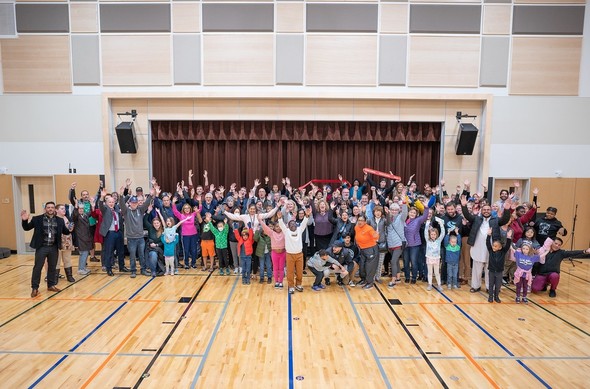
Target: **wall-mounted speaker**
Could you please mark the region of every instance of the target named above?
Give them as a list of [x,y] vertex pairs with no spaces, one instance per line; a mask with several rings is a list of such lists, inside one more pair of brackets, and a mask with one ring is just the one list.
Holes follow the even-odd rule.
[[477,137],[478,133],[478,129],[472,124],[468,123],[460,123],[460,126],[455,147],[456,151],[456,155],[472,155]]
[[115,127],[116,132],[119,146],[121,153],[130,153],[132,154],[137,153],[137,141],[134,128],[134,122],[122,122]]

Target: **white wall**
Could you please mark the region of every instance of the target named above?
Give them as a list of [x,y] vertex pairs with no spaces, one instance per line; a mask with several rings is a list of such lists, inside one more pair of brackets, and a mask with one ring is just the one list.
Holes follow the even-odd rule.
[[40,175],[67,174],[69,165],[76,169],[77,174],[104,174],[101,108],[101,96],[49,95],[0,95],[0,158],[0,171],[14,175]]
[[498,178],[523,177],[590,177],[590,169],[585,161],[590,154],[590,98],[570,97],[514,97],[496,97],[493,104],[492,133],[490,156],[490,176]]

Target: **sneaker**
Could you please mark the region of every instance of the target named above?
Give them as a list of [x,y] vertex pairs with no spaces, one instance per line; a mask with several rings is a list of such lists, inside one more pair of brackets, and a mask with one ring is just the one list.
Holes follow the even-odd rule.
[[410,280],[409,279],[405,279],[404,283],[405,282],[406,283],[410,283]]
[[325,279],[325,284],[328,285],[330,285],[331,284],[331,280],[328,278]]
[[264,283],[264,277],[260,277],[259,283],[262,284]]
[[364,286],[368,283],[364,280],[361,280],[358,284],[360,286]]
[[388,288],[390,289],[394,287],[395,285],[395,283],[393,282],[389,282],[387,285]]
[[452,285],[450,284],[448,284],[447,287],[448,290],[451,290],[452,289]]
[[373,288],[374,284],[373,283],[369,283],[365,285],[364,284],[363,289],[367,290]]
[[184,269],[187,270],[191,267],[188,265],[184,265]]
[[462,287],[460,286],[462,285],[458,284],[453,287],[456,289],[458,289]]
[[108,271],[107,270],[105,266],[102,266],[101,270],[104,272]]
[[[197,265],[195,264],[190,266],[192,267],[190,268],[197,269]],[[185,268],[189,268],[187,267],[185,266]]]
[[[520,297],[516,297],[515,299],[515,303],[519,304],[521,301]],[[526,299],[525,297],[523,300]]]
[[174,270],[174,274],[176,274],[177,275],[179,270],[177,269],[179,268],[175,268]]
[[222,276],[225,275],[223,269],[220,269],[219,274],[220,275]]
[[282,289],[283,288],[283,284],[281,281],[278,285],[278,287]]
[[170,272],[168,271],[167,270],[164,274],[165,276],[170,275]]
[[480,291],[482,289],[480,288],[471,288],[470,291],[471,293],[475,293]]
[[540,290],[544,292],[545,291],[547,291],[547,285],[546,285]]
[[556,291],[552,289],[549,292],[549,297],[551,298],[555,298],[556,296]]
[[299,286],[295,286],[295,289],[299,292],[303,292],[304,290],[302,286],[298,285]]
[[318,292],[316,291],[320,291],[322,290],[319,286],[315,285],[314,286],[313,285],[311,289],[313,289],[311,290]]
[[272,278],[269,277],[267,280],[267,284],[271,284],[272,282]]
[[307,275],[307,271],[305,270],[303,270],[303,275]]
[[426,288],[428,291],[432,290],[432,285],[428,285],[428,287]]
[[500,296],[495,296],[494,301],[497,303],[501,303],[501,301],[499,297]]
[[90,262],[100,262],[100,258],[99,260],[96,256],[94,256],[90,258]]
[[412,284],[416,284],[416,280],[414,279],[412,279],[410,283]]
[[239,274],[242,274],[242,267],[239,267]]
[[247,283],[245,279],[242,279],[242,285],[246,285]]
[[324,285],[320,284],[319,287],[320,289],[324,289],[327,287]]
[[527,297],[523,297],[522,300],[522,301],[524,304],[528,304],[528,300]]
[[277,289],[279,288],[279,283],[275,283],[274,288]]
[[344,286],[344,282],[343,284],[342,280],[338,280],[337,283],[338,286]]
[[375,280],[374,281],[380,284],[382,284],[382,282],[380,278],[375,278]]
[[289,288],[288,291],[289,294],[294,294],[295,290],[294,288]]
[[350,280],[348,284],[350,287],[354,287],[356,286],[354,282],[351,280]]
[[238,267],[235,268],[233,273],[236,274],[238,274]]
[[78,270],[78,274],[81,275],[86,275],[90,273],[90,270],[84,269],[86,270]]
[[226,275],[231,275],[231,271],[229,267],[227,268],[226,269]]
[[493,301],[493,297],[490,296],[488,299],[488,303],[492,303]]
[[134,272],[132,272],[130,276],[130,278],[136,278],[136,273]]

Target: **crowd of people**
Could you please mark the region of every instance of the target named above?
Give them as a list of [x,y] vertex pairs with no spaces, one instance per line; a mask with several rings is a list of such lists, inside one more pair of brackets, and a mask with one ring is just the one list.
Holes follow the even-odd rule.
[[[474,192],[468,179],[448,192],[443,179],[435,187],[425,183],[420,190],[412,176],[406,183],[381,176],[364,174],[363,180],[354,179],[351,184],[339,175],[337,184],[312,183],[297,189],[286,176],[279,185],[256,179],[252,188],[209,184],[207,171],[203,172],[204,185],[193,185],[193,172],[189,170],[187,181],[179,181],[174,191],[163,191],[154,177],[146,194],[140,186],[133,191],[130,178],[116,191],[109,193],[101,182],[94,198],[87,189],[76,195],[76,183],[72,184],[69,194],[70,204],[45,203],[45,213],[31,218],[26,210],[21,211],[23,229],[34,230],[31,246],[36,249],[31,285],[31,298],[39,295],[40,277],[46,264],[48,291],[59,291],[61,262],[68,281],[73,282],[71,254],[75,248],[79,251],[78,274],[88,275],[87,261],[101,262],[102,270],[112,277],[115,271],[135,276],[172,276],[182,269],[199,269],[224,276],[239,275],[244,286],[256,280],[282,290],[285,276],[289,294],[303,291],[303,276],[309,270],[314,277],[311,289],[318,292],[330,285],[332,274],[339,286],[371,289],[377,282],[393,288],[400,284],[427,283],[426,290],[458,289],[463,286],[476,294],[485,285],[489,302],[501,302],[499,294],[502,284],[514,283],[517,292],[516,303],[527,302],[527,292],[549,291],[549,297],[555,297],[560,277],[560,266],[563,259],[590,254],[590,250],[566,251],[561,248],[567,231],[556,217],[557,209],[550,206],[542,217],[537,217],[537,188],[531,202],[522,201],[518,181],[512,194],[503,189],[497,201],[490,201],[485,185],[482,193]],[[102,246],[99,260],[94,250],[97,243]],[[130,260],[126,266],[126,249]]]

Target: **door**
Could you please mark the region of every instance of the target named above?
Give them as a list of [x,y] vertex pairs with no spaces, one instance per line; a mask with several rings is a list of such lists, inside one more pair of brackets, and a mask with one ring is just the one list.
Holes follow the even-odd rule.
[[[22,176],[16,178],[16,185],[17,193],[15,193],[15,198],[18,203],[16,209],[20,219],[20,210],[27,210],[31,216],[39,215],[44,213],[44,206],[47,201],[55,201],[54,180],[52,176],[42,177],[32,177]],[[33,233],[33,230],[25,231],[21,228],[17,231],[17,237],[18,251],[23,253],[34,252],[30,245]]]

